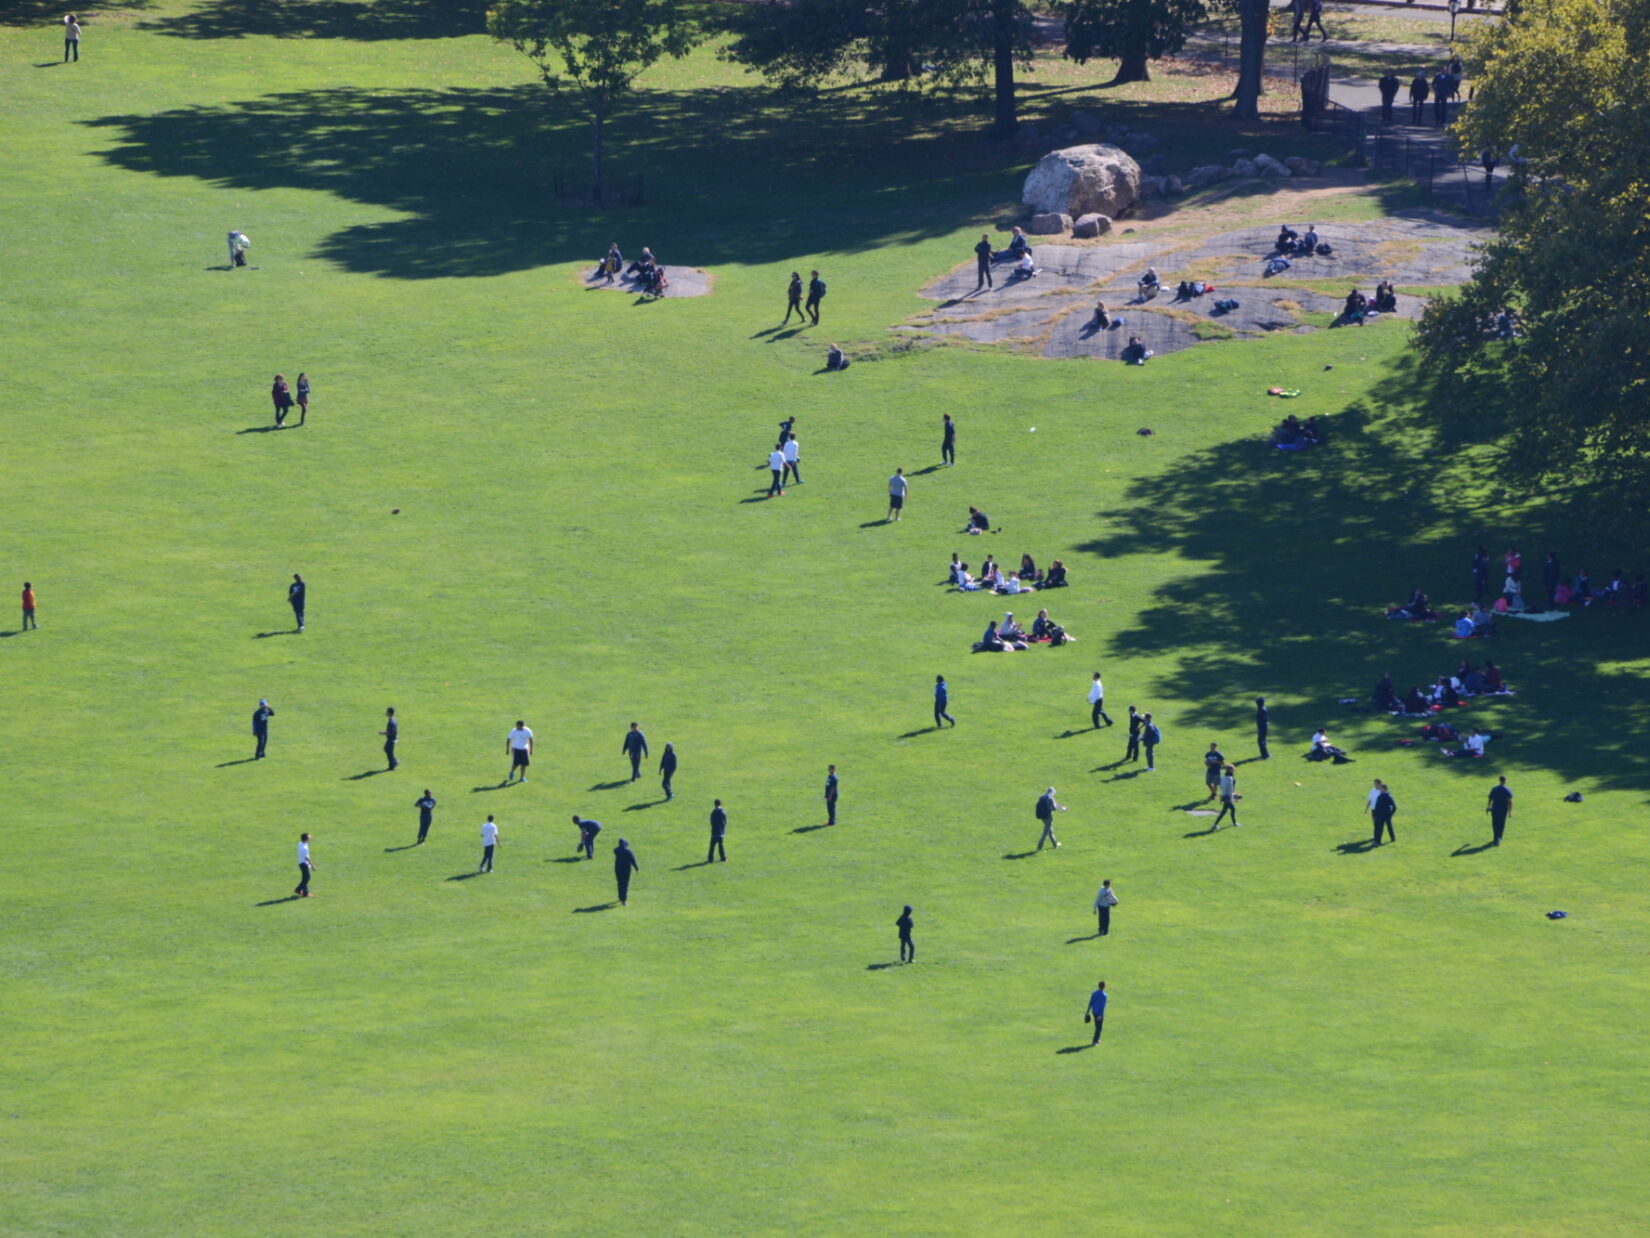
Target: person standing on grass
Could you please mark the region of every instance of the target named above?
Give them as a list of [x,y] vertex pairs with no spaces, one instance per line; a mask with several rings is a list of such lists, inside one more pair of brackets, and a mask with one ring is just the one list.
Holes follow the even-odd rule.
[[935,729],[940,729],[943,721],[955,726],[955,719],[947,712],[948,700],[948,687],[943,675],[937,675],[934,690],[934,721]]
[[1205,763],[1205,780],[1207,791],[1206,802],[1215,798],[1221,775],[1225,765],[1225,758],[1212,741],[1204,757]]
[[783,447],[783,467],[782,482],[787,476],[797,484],[801,484],[799,468],[799,445],[795,433],[787,433]]
[[1137,761],[1139,757],[1141,731],[1143,723],[1143,717],[1132,704],[1127,707],[1128,713],[1127,721],[1128,731],[1128,739],[1125,754],[1123,761]]
[[911,905],[905,905],[900,916],[895,922],[899,938],[899,959],[902,964],[914,962],[915,955],[912,931],[914,926],[913,911]]
[[25,581],[23,587],[21,595],[22,623],[22,630],[38,629],[38,624],[36,618],[36,596],[30,582]]
[[772,477],[766,496],[770,498],[776,494],[783,498],[783,476],[785,464],[785,456],[782,446],[776,446],[770,453],[768,462]]
[[294,573],[292,582],[288,587],[288,597],[289,605],[293,611],[298,632],[304,632],[305,619],[307,587],[300,574]]
[[951,415],[948,413],[943,415],[942,444],[942,462],[949,466],[955,466],[956,425]]
[[297,858],[300,880],[293,893],[295,897],[304,898],[312,897],[308,888],[314,866],[310,854],[310,834],[306,832],[301,834],[297,849]]
[[252,717],[252,732],[256,740],[255,760],[264,758],[268,737],[268,720],[275,712],[265,699],[261,699]]
[[1094,907],[1097,917],[1097,936],[1103,937],[1109,935],[1109,930],[1112,908],[1118,905],[1119,900],[1112,889],[1110,879],[1104,879],[1094,902]]
[[982,287],[992,287],[993,283],[991,270],[993,251],[989,234],[983,234],[974,249],[977,259],[977,282],[976,291]]
[[1088,693],[1087,699],[1091,706],[1091,729],[1098,729],[1103,719],[1108,727],[1114,724],[1104,710],[1104,689],[1100,671],[1093,672],[1091,687]]
[[1040,852],[1046,842],[1051,843],[1054,848],[1058,849],[1060,844],[1054,833],[1053,824],[1054,813],[1066,811],[1065,807],[1058,804],[1055,798],[1055,788],[1051,786],[1038,800],[1035,807],[1035,816],[1043,824],[1036,850]]
[[787,310],[781,325],[787,325],[793,312],[801,322],[806,323],[807,318],[802,306],[803,292],[804,287],[802,278],[798,272],[793,271],[790,276],[787,295],[788,301]]
[[498,829],[493,815],[489,814],[480,829],[481,840],[483,845],[482,859],[477,871],[483,873],[493,872],[494,853],[498,842]]
[[673,800],[672,779],[677,767],[677,757],[672,743],[666,742],[659,765],[659,770],[661,777],[661,786],[667,801]]
[[628,906],[628,892],[632,873],[638,871],[640,866],[627,841],[621,837],[616,846],[614,852],[615,874],[619,904],[623,906]]
[[583,851],[588,859],[594,860],[594,842],[602,827],[600,823],[590,819],[582,819],[575,813],[571,819],[579,831],[579,841],[575,849],[575,854]]
[[889,494],[889,510],[885,521],[899,521],[909,487],[908,479],[904,476],[902,468],[896,468],[896,472],[889,480],[888,486]]
[[1090,1046],[1098,1044],[1101,1038],[1104,1018],[1108,1000],[1105,981],[1101,980],[1090,996],[1086,1006],[1084,1022],[1093,1024],[1093,1036]]
[[433,815],[437,802],[430,790],[426,788],[421,798],[416,801],[414,805],[419,811],[419,831],[415,845],[419,845],[425,842],[430,828],[433,822]]
[[1264,698],[1256,697],[1255,701],[1256,711],[1256,735],[1259,754],[1259,759],[1265,760],[1269,759],[1269,752],[1267,744],[1269,725],[1269,713]]
[[820,307],[827,290],[825,282],[821,279],[818,270],[812,270],[808,288],[808,293],[805,307],[810,316],[813,325],[820,325]]
[[307,410],[311,389],[311,385],[306,373],[300,372],[296,381],[296,398],[300,411],[300,420],[298,425],[303,425],[307,419]]
[[1392,823],[1396,808],[1395,800],[1386,784],[1377,778],[1370,806],[1374,832],[1373,842],[1376,847],[1382,845],[1383,830],[1391,842],[1395,843],[1396,838]]
[[289,387],[282,374],[277,373],[274,377],[271,392],[274,408],[275,426],[280,429],[284,424],[285,417],[293,402]]
[[71,13],[64,18],[65,33],[64,56],[62,60],[66,63],[71,61],[71,53],[74,62],[78,63],[81,28],[75,15]]
[[1155,769],[1155,763],[1154,754],[1156,746],[1162,741],[1162,734],[1160,729],[1153,721],[1152,714],[1148,712],[1144,714],[1142,721],[1141,738],[1144,747],[1147,771],[1152,773]]
[[1235,768],[1229,764],[1221,766],[1217,787],[1222,806],[1211,829],[1218,829],[1223,819],[1229,814],[1234,826],[1240,825],[1236,816],[1236,802],[1238,795],[1236,791]]
[[1513,806],[1513,793],[1509,787],[1505,776],[1500,776],[1496,787],[1492,788],[1488,796],[1486,811],[1492,816],[1493,846],[1501,845],[1505,827]]
[[527,779],[527,771],[534,748],[534,735],[522,720],[518,720],[515,727],[507,734],[506,749],[511,758],[511,766],[505,782],[506,786],[516,779],[519,770],[519,780],[524,783]]
[[830,763],[825,784],[823,797],[827,807],[828,815],[827,825],[834,826],[836,821],[838,798],[838,778],[835,765]]
[[1386,72],[1379,80],[1378,85],[1381,101],[1381,119],[1383,124],[1392,124],[1394,102],[1401,88],[1401,81],[1389,67]]
[[640,778],[641,761],[649,754],[647,742],[637,722],[631,722],[629,730],[622,742],[622,750],[629,758],[632,770],[631,781],[634,782]]
[[715,799],[713,809],[710,815],[710,842],[706,861],[707,865],[719,857],[722,862],[726,862],[724,839],[727,826],[727,815],[720,799]]
[[392,771],[399,767],[395,752],[398,735],[398,723],[395,716],[395,711],[392,707],[386,709],[386,718],[385,729],[380,732],[385,741],[384,750],[388,763],[388,769]]

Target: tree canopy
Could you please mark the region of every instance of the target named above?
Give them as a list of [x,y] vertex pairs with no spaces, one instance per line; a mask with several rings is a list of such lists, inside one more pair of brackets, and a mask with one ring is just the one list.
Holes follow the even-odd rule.
[[552,90],[569,81],[582,94],[592,114],[594,145],[594,196],[599,203],[604,197],[604,124],[616,96],[626,92],[641,73],[665,56],[682,57],[702,38],[702,29],[678,0],[498,0],[487,16],[488,33],[528,55]]
[[[1518,13],[1478,36],[1471,49],[1476,91],[1457,128],[1467,151],[1495,150],[1514,180],[1496,237],[1483,248],[1475,274],[1458,293],[1435,301],[1422,318],[1418,338],[1423,357],[1447,386],[1433,416],[1484,419],[1483,395],[1471,402],[1448,398],[1449,389],[1489,388],[1505,418],[1508,471],[1528,485],[1583,483],[1607,519],[1644,530],[1650,481],[1650,171],[1650,0],[1527,0]],[[1513,340],[1500,340],[1487,326],[1507,306],[1520,324]]]

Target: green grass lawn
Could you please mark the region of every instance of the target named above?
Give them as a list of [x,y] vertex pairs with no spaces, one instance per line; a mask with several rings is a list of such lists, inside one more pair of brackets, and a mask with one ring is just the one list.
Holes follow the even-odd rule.
[[[888,330],[1013,202],[1033,152],[983,142],[971,98],[775,100],[708,53],[660,70],[616,124],[616,172],[646,177],[647,204],[598,216],[556,204],[549,188],[585,168],[582,120],[534,86],[526,61],[413,5],[156,3],[88,19],[80,65],[57,66],[56,11],[14,9],[0,36],[3,588],[36,585],[41,630],[0,623],[0,739],[8,852],[0,877],[0,1231],[3,1235],[614,1234],[1634,1235],[1645,1232],[1645,951],[1646,615],[1589,613],[1552,625],[1510,623],[1488,647],[1520,694],[1467,712],[1502,732],[1484,764],[1448,763],[1393,721],[1336,707],[1390,669],[1406,685],[1448,669],[1461,652],[1440,629],[1383,622],[1379,608],[1417,585],[1458,604],[1473,544],[1560,550],[1571,567],[1643,569],[1643,551],[1572,518],[1566,496],[1502,493],[1488,408],[1478,443],[1435,436],[1400,325],[1204,345],[1139,369],[954,346],[893,350]],[[967,653],[1003,601],[941,588],[948,555],[1065,558],[1074,586],[1047,599],[1079,643],[1002,657]],[[713,296],[645,305],[578,285],[609,239],[715,273]],[[1109,97],[1090,65],[1093,98],[1220,150],[1257,141],[1197,98]],[[1119,766],[1122,728],[1088,733],[1084,693],[1101,668],[1114,718],[1134,702],[1164,722],[1157,773]],[[619,741],[632,718],[682,755],[675,802],[628,783]],[[1243,827],[1207,834],[1199,755],[1211,740],[1239,759]],[[819,266],[831,285],[821,329],[775,331],[788,271]],[[775,423],[795,414],[806,484],[760,503]],[[1288,458],[1261,443],[1284,411],[1328,417],[1333,447]],[[313,376],[312,423],[267,434],[271,374]],[[1399,844],[1368,853],[1362,795],[1374,776],[1394,786]],[[504,733],[519,716],[540,738],[532,782],[502,790]],[[1520,797],[1506,847],[1490,850],[1482,797],[1500,772]],[[1033,800],[1050,783],[1067,805],[1060,851],[1034,855]],[[611,908],[609,849],[625,835],[643,864],[627,909]],[[1100,977],[1114,994],[1104,1045],[1083,1052],[1082,1001]],[[701,867],[712,796],[730,808],[729,864]],[[298,831],[314,834],[315,900],[288,902]],[[1320,721],[1358,760],[1329,768],[1298,759]],[[1273,701],[1273,760],[1251,762],[1250,698]],[[377,732],[388,704],[402,716],[402,769],[382,775]],[[1111,938],[1094,941],[1089,905],[1103,876],[1122,898]],[[260,695],[276,707],[269,760],[252,764],[248,717]],[[597,864],[572,864],[575,811],[605,823]],[[919,963],[890,969],[902,904],[915,905]],[[497,872],[471,881],[486,812],[502,825]],[[905,520],[881,525],[892,468],[915,474]],[[826,763],[842,772],[841,825],[817,830]],[[928,731],[933,675],[949,677],[956,730]],[[290,635],[284,582],[309,580],[309,631]],[[228,228],[250,234],[255,271],[221,271]],[[936,471],[942,411],[960,420],[959,467]],[[430,844],[410,850],[422,788],[441,801]],[[816,373],[832,339],[868,357],[842,376]],[[956,535],[972,502],[1006,530],[981,541]]]

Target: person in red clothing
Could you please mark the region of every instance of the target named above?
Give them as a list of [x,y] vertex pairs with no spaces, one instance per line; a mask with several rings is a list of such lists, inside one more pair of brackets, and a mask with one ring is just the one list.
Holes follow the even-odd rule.
[[36,605],[36,598],[30,582],[25,582],[21,596],[21,601],[23,617],[23,630],[39,627],[35,617]]

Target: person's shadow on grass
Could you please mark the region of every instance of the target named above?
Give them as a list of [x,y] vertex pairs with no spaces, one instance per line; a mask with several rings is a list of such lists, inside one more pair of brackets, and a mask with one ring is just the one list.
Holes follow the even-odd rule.
[[573,909],[572,914],[585,914],[601,912],[611,909],[619,905],[616,900],[604,903],[592,905]]
[[707,860],[686,864],[672,869],[673,872],[684,872],[703,867],[709,866],[713,861]]
[[[1123,773],[1117,773],[1107,780],[1109,782],[1132,779],[1141,775],[1145,770],[1140,768],[1136,768]],[[1115,766],[1097,767],[1092,772],[1100,772],[1106,769],[1115,769]]]
[[625,806],[623,811],[628,812],[642,811],[669,802],[666,798],[662,798],[656,801],[644,801]]
[[466,872],[451,876],[446,879],[449,882],[456,882],[469,880],[484,874],[479,869]]
[[941,464],[933,464],[924,468],[916,470],[906,476],[911,477],[916,477],[931,474],[940,470],[942,466]]
[[300,901],[300,896],[293,894],[287,896],[263,901],[254,905],[257,907],[267,907]]
[[283,430],[288,427],[270,424],[245,428],[235,432],[238,435],[270,433]]
[[562,864],[576,864],[584,861],[587,858],[581,853],[572,856],[556,857],[552,857],[544,862]]
[[1191,838],[1206,837],[1219,832],[1220,827],[1217,825],[1211,825],[1208,829],[1191,831],[1183,834],[1183,838]]
[[1001,858],[1005,860],[1021,860],[1026,858],[1030,858],[1038,854],[1037,849],[1016,853],[1004,853]]
[[43,68],[56,67],[65,62],[55,60],[47,62],[38,62],[34,63],[33,67],[38,68]]
[[926,734],[939,730],[940,728],[933,726],[929,726],[903,733],[897,737],[900,739],[907,739]]
[[261,632],[254,635],[252,639],[266,639],[279,636],[293,634],[297,634],[297,629],[283,629],[279,630]]
[[421,844],[415,843],[411,844],[406,844],[401,846],[389,847],[384,848],[384,853],[395,853],[416,848]]
[[866,971],[879,971],[897,969],[905,964],[897,962],[882,962],[868,965]]
[[1067,1047],[1057,1050],[1057,1055],[1067,1055],[1081,1053],[1097,1046],[1093,1043],[1086,1043]]
[[386,773],[391,771],[384,768],[376,768],[367,770],[354,775],[347,776],[341,780],[352,781],[357,781],[362,780]]
[[482,793],[500,789],[513,785],[513,783],[508,778],[496,784],[481,785],[472,787],[472,793]]
[[215,768],[226,768],[254,762],[258,758],[252,757],[228,761],[218,764]]
[[800,333],[805,328],[800,326],[799,327],[786,329],[782,328],[775,329],[775,332],[770,335],[766,342],[777,342],[791,338]]
[[0,632],[0,638],[8,638],[21,634],[24,629],[17,629]]
[[1463,844],[1451,853],[1451,857],[1474,855],[1494,848],[1496,843],[1492,840],[1475,846],[1468,844]]
[[[1080,730],[1068,729],[1061,733],[1054,735],[1053,738],[1058,739],[1062,739],[1091,734],[1097,728],[1086,728]],[[1115,768],[1115,766],[1101,767],[1102,768]]]
[[634,780],[628,779],[620,779],[594,784],[588,789],[593,792],[616,789],[628,786]]
[[1375,850],[1375,844],[1372,839],[1366,838],[1342,843],[1336,846],[1335,851],[1341,854],[1350,855],[1367,853]]
[[1097,931],[1096,933],[1067,939],[1066,944],[1074,944],[1098,939],[1102,935]]
[[765,491],[754,493],[750,496],[740,500],[740,504],[754,504],[766,501],[770,497]]
[[892,523],[887,517],[882,519],[874,520],[861,523],[858,527],[865,529],[880,527]]
[[819,824],[809,825],[796,828],[789,832],[793,834],[804,834],[829,828],[833,828],[827,823],[821,823]]

